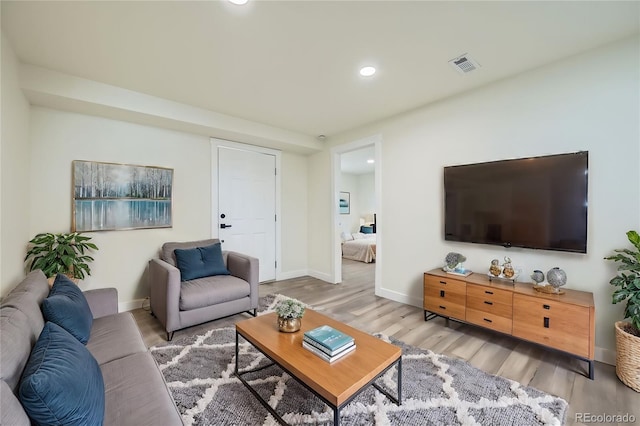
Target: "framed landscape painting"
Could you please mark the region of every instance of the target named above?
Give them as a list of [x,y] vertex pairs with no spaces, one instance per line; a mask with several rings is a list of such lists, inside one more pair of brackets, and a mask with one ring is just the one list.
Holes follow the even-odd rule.
[[339,195],[339,210],[340,214],[350,214],[350,193],[348,192],[340,192]]
[[165,228],[172,227],[172,193],[173,169],[157,167],[74,160],[72,167],[73,196],[72,219],[72,231],[79,232],[155,228]]

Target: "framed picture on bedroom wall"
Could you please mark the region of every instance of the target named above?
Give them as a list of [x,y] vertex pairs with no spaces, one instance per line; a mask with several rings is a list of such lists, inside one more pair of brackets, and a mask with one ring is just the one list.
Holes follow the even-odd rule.
[[339,210],[340,214],[350,214],[350,193],[348,192],[340,192],[339,195]]

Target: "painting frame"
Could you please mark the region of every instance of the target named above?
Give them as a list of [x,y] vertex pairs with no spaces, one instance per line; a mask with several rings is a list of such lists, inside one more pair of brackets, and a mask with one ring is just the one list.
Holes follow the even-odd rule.
[[173,228],[173,168],[80,160],[72,160],[72,209],[71,228],[72,232],[88,232],[167,228]]
[[338,205],[340,214],[350,214],[350,192],[339,191],[339,201]]

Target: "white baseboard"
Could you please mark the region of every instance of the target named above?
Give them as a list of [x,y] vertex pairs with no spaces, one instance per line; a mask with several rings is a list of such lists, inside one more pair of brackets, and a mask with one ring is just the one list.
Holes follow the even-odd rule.
[[146,299],[136,299],[131,301],[118,303],[118,307],[120,313],[121,312],[131,311],[135,309],[141,308],[143,303]]
[[306,273],[310,276],[332,284],[337,284],[333,282],[333,280],[331,274],[321,272],[317,271],[310,270]]
[[604,363],[615,366],[616,362],[616,351],[604,348],[599,347],[595,346],[595,360]]
[[423,300],[419,298],[414,298],[405,294],[396,292],[385,288],[376,289],[376,295],[388,299],[401,303],[413,306],[422,308],[423,304]]
[[309,272],[306,270],[297,270],[299,271],[294,271],[280,272],[278,275],[277,279],[278,281],[296,278],[304,276],[309,275]]

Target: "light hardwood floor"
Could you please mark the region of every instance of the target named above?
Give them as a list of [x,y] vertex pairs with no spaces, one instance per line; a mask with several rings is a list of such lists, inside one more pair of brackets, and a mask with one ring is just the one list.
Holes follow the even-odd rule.
[[[344,259],[343,266],[343,283],[334,285],[309,277],[303,277],[260,285],[260,296],[277,293],[301,300],[327,315],[367,332],[380,332],[397,338],[407,343],[454,357],[458,357],[487,372],[505,377],[561,397],[569,402],[567,425],[583,424],[575,418],[580,413],[589,413],[593,415],[623,415],[628,413],[636,417],[636,423],[640,424],[640,394],[625,386],[615,375],[615,367],[595,362],[595,380],[590,380],[585,376],[587,369],[586,363],[557,352],[507,336],[500,335],[475,327],[439,318],[425,322],[422,309],[374,296],[374,265]],[[133,311],[147,346],[165,343],[165,334],[158,322],[147,310],[139,309]],[[206,329],[233,325],[236,321],[250,317],[246,314],[240,314],[176,332],[174,339]]]

